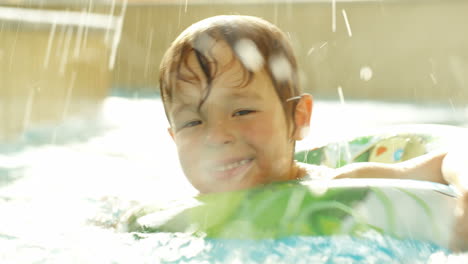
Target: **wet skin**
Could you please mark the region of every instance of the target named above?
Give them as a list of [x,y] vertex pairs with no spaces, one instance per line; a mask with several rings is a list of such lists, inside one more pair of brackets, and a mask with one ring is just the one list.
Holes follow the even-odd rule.
[[[168,110],[171,125],[169,131],[177,146],[180,162],[185,174],[193,186],[203,193],[225,191],[249,188],[264,183],[294,178],[297,172],[293,162],[294,142],[298,137],[293,131],[294,121],[287,119],[281,102],[267,73],[262,69],[255,73],[252,80],[245,86],[245,73],[240,62],[232,56],[231,48],[219,40],[212,49],[218,64],[218,71],[213,81],[211,92],[198,112],[198,108],[206,85],[203,74],[194,54],[190,55],[188,62],[189,67],[201,81],[197,82],[177,81],[178,89]],[[189,69],[182,69],[187,74]],[[308,123],[309,119],[300,121]]]

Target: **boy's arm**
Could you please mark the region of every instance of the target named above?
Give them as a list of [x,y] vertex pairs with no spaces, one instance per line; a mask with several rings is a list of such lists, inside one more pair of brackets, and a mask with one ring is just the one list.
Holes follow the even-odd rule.
[[370,162],[356,163],[350,164],[335,170],[332,178],[338,179],[343,178],[379,178],[402,179],[409,179],[429,181],[446,184],[448,183],[445,179],[442,173],[442,162],[447,152],[438,152],[436,153],[431,153],[420,156],[407,161],[395,164],[390,164]]
[[333,178],[380,178],[409,179],[422,180],[446,184],[451,184],[462,194],[458,197],[455,215],[455,222],[450,249],[457,251],[468,251],[468,161],[466,155],[458,153],[437,152],[439,153],[431,153],[397,164],[369,163],[354,163],[335,170]]
[[449,153],[445,152],[430,153],[407,161],[395,164],[374,163],[370,162],[359,163],[355,163],[347,165],[338,169],[323,168],[323,166],[318,166],[309,173],[313,175],[315,171],[319,172],[317,178],[322,178],[320,174],[327,175],[323,178],[332,178],[336,179],[343,178],[381,178],[422,180],[446,184],[452,184],[461,194],[457,200],[454,229],[452,235],[451,244],[450,248],[455,251],[468,251],[468,157],[462,153],[450,151]]
[[455,221],[450,248],[455,252],[468,251],[468,192],[464,192],[458,199],[456,208],[455,213]]

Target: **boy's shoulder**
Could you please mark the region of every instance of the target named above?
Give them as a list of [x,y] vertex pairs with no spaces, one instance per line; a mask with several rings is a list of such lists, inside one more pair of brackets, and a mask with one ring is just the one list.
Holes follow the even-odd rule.
[[302,175],[301,180],[324,180],[331,179],[334,177],[335,169],[328,167],[324,165],[318,165],[305,163],[296,161],[296,165],[300,170]]

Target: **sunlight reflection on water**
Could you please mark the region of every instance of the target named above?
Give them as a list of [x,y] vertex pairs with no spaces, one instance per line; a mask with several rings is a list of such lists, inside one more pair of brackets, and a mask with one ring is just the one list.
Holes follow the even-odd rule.
[[[65,124],[58,134],[62,143],[53,145],[47,141],[39,142],[45,130],[41,130],[29,138],[24,138],[17,151],[0,152],[0,212],[0,263],[158,263],[162,261],[224,262],[233,260],[243,263],[254,262],[258,258],[270,259],[271,263],[312,260],[324,263],[331,258],[328,252],[333,248],[348,248],[349,252],[334,256],[346,258],[355,253],[353,243],[361,245],[367,258],[374,256],[376,245],[361,243],[348,238],[333,240],[306,238],[293,238],[280,241],[243,242],[229,241],[213,241],[190,237],[177,237],[173,234],[153,234],[142,240],[135,240],[131,234],[116,233],[111,230],[90,225],[90,220],[101,214],[97,222],[109,226],[114,225],[117,217],[134,201],[158,203],[162,204],[181,195],[192,195],[197,193],[184,178],[177,159],[176,148],[166,130],[167,123],[160,99],[134,99],[111,97],[104,103],[100,126],[88,126],[83,121],[81,129],[73,124],[68,132]],[[457,116],[452,109],[440,107],[415,107],[408,104],[391,105],[368,102],[348,102],[344,107],[333,101],[320,101],[316,103],[309,139],[298,144],[299,149],[324,143],[342,137],[342,132],[345,128],[348,136],[358,135],[363,130],[388,124],[405,123],[444,123],[467,124],[463,110]],[[415,261],[423,262],[438,249],[422,244],[424,251],[420,248],[413,252]],[[406,245],[396,243],[394,254],[410,254]],[[82,131],[90,136],[84,139],[67,141],[67,138]],[[385,250],[381,248],[381,259],[391,259]],[[303,243],[307,245],[303,252]],[[278,252],[283,247],[285,252]]]

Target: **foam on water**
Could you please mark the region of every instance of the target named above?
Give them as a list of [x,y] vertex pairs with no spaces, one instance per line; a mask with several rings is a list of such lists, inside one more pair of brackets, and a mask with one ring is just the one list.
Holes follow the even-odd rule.
[[[118,233],[111,228],[119,224],[117,220],[134,202],[141,203],[150,202],[163,204],[182,195],[192,195],[196,193],[185,179],[179,166],[175,147],[166,130],[167,123],[160,99],[134,99],[111,97],[105,101],[102,114],[98,121],[89,122],[78,120],[56,126],[35,128],[28,131],[16,142],[0,145],[0,259],[0,263],[172,263],[237,263],[263,262],[314,263],[383,263],[396,263],[400,260],[415,260],[408,263],[425,263],[432,259],[450,262],[462,258],[434,245],[415,241],[404,241],[383,237],[361,240],[348,237],[294,237],[277,240],[244,241],[238,240],[215,240],[180,234],[139,234],[144,239],[135,239],[134,234]],[[417,123],[421,121],[455,123],[464,116],[455,116],[452,109],[434,107],[430,109],[401,104],[392,106],[362,102],[347,102],[348,111],[334,112],[338,103],[320,101],[316,103],[309,141],[301,142],[298,147],[316,144],[333,136],[338,137],[342,130],[344,120],[359,116],[360,127],[381,126],[384,118],[389,122]],[[58,136],[56,143],[52,144],[49,137],[54,133]],[[359,133],[347,127],[350,135]],[[393,114],[401,112],[405,115],[390,115],[389,108]]]
[[433,244],[410,240],[398,240],[390,237],[376,236],[365,239],[346,236],[326,237],[290,237],[273,240],[242,240],[208,239],[177,233],[140,234],[137,239],[134,234],[120,234],[105,230],[93,228],[89,228],[61,236],[53,236],[49,242],[41,241],[42,244],[25,244],[17,240],[0,240],[1,249],[10,249],[0,254],[0,259],[4,263],[98,263],[102,264],[119,263],[123,264],[132,263],[429,263],[433,260],[447,259],[468,260],[467,256],[459,255],[449,255],[446,250]]

